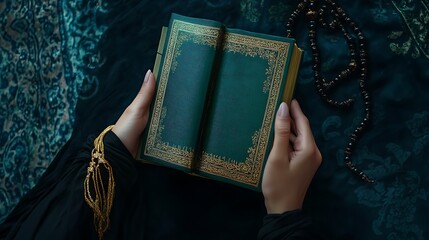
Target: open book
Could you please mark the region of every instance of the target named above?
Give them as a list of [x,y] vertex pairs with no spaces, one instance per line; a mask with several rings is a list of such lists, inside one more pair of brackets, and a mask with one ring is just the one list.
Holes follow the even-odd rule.
[[163,28],[154,70],[157,81],[157,88],[151,108],[148,124],[142,137],[137,159],[177,169],[201,176],[260,191],[264,165],[270,151],[274,132],[273,124],[279,104],[283,101],[287,102],[291,101],[302,52],[296,45],[293,39],[226,28],[219,22],[202,19],[191,18],[173,14],[168,28]]

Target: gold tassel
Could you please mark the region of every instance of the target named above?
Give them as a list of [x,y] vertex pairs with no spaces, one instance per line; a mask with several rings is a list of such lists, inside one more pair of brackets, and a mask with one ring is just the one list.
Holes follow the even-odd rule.
[[[110,221],[109,217],[113,203],[115,183],[112,169],[108,161],[104,157],[104,146],[103,139],[106,133],[112,129],[114,125],[111,125],[104,130],[94,141],[94,148],[91,153],[91,160],[87,169],[87,174],[84,183],[84,192],[85,200],[92,209],[94,213],[94,224],[98,233],[99,239],[102,239],[104,232],[108,229]],[[104,167],[108,174],[107,191],[103,182],[102,175],[100,171],[100,167]]]

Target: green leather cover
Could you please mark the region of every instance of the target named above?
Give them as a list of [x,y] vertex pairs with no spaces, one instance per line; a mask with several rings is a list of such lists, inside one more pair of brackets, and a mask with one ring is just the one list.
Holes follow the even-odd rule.
[[294,45],[294,40],[286,38],[226,28],[220,23],[213,21],[191,18],[173,14],[166,35],[161,37],[160,43],[165,42],[162,52],[158,51],[161,58],[157,72],[157,87],[147,127],[142,138],[138,159],[178,169],[202,176],[230,183],[255,190],[260,190],[263,167],[269,153],[273,136],[273,124],[277,108],[282,101],[283,94],[292,52],[299,50]]

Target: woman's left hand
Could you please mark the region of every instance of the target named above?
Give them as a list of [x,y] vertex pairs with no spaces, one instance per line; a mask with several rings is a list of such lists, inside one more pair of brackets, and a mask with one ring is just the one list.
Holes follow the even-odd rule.
[[137,153],[138,147],[141,134],[145,128],[147,124],[149,113],[150,105],[152,98],[154,94],[155,86],[155,78],[152,72],[149,69],[146,74],[142,85],[140,90],[135,98],[131,104],[124,111],[119,119],[116,123],[112,130],[119,138],[135,159]]

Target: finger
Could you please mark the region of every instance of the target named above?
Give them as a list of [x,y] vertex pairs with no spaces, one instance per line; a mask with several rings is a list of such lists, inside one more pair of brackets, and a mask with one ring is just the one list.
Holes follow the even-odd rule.
[[291,129],[291,120],[289,112],[289,109],[286,103],[282,102],[277,112],[276,118],[275,121],[275,133],[273,147],[273,153],[280,157],[284,156],[288,156],[289,141],[290,137]]
[[151,101],[154,94],[155,86],[155,78],[151,70],[148,70],[145,76],[144,80],[140,89],[137,95],[131,104],[130,107],[134,108],[139,112],[143,113],[147,112],[150,106]]
[[293,144],[296,140],[297,137],[292,131],[289,138],[290,143],[292,143]]
[[289,161],[289,163],[292,158],[292,154],[294,151],[294,149],[293,144],[289,143],[288,151]]
[[292,118],[291,120],[291,133],[296,133],[296,125],[294,120]]
[[297,137],[302,136],[306,139],[312,139],[312,134],[310,125],[308,120],[304,113],[303,113],[297,100],[294,99],[291,104],[291,114],[295,124],[295,133]]

